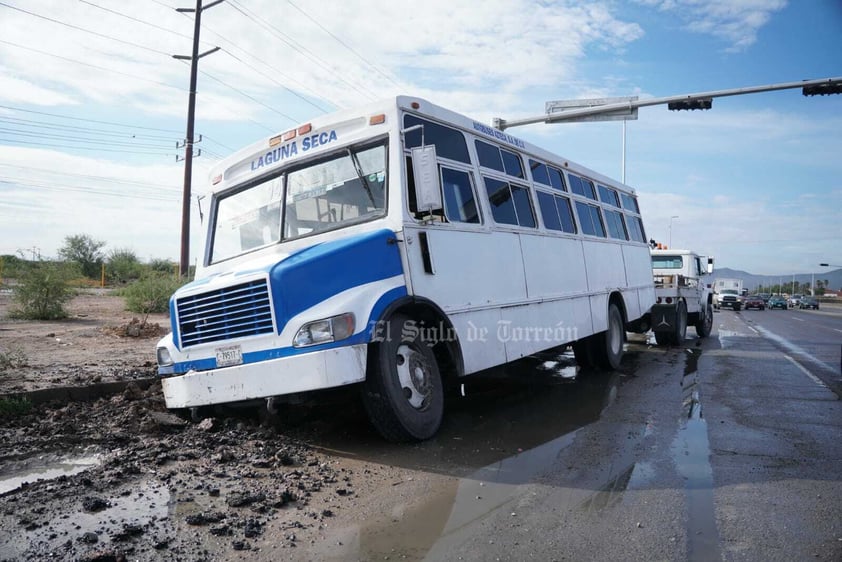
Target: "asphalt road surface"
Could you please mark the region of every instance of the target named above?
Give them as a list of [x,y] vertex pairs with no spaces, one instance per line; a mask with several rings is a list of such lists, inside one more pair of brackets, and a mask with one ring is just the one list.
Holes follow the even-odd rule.
[[313,444],[336,454],[424,471],[436,481],[422,496],[406,497],[396,489],[392,509],[362,518],[355,525],[332,530],[332,539],[302,557],[329,560],[634,560],[747,561],[842,560],[842,387],[839,370],[842,341],[842,309],[824,311],[724,311],[716,313],[712,336],[700,341],[691,329],[682,345],[664,349],[641,337],[632,337],[620,373],[578,373],[571,357],[552,353],[510,366],[505,374],[468,379],[464,397],[450,403],[441,433],[432,441],[404,447],[375,443],[360,417],[335,415],[312,438]]

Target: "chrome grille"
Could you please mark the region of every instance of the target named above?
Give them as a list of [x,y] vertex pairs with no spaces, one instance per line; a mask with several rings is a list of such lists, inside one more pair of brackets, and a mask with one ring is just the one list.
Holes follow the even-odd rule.
[[176,302],[176,307],[181,346],[187,347],[199,344],[270,333],[274,331],[268,286],[265,280],[261,279],[200,294],[179,298]]

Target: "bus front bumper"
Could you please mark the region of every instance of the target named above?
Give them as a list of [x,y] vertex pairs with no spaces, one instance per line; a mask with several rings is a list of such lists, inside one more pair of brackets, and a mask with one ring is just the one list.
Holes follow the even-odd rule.
[[190,371],[182,375],[162,379],[163,392],[167,408],[187,408],[257,399],[335,387],[363,381],[365,377],[367,349],[366,343],[334,348],[296,355],[204,371]]

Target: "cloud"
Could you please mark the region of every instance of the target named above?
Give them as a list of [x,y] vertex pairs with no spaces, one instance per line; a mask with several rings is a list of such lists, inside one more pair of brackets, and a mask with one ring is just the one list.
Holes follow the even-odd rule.
[[786,8],[787,0],[636,0],[641,4],[652,7],[679,17],[684,21],[685,28],[692,32],[715,36],[731,44],[727,51],[737,52],[744,50],[756,42],[759,30],[768,23],[774,13]]

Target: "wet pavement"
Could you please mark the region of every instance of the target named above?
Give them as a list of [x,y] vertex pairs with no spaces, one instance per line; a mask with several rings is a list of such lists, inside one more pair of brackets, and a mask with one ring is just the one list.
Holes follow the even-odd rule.
[[[766,320],[752,312],[717,312],[713,336],[703,341],[690,335],[679,347],[663,348],[634,336],[619,373],[580,372],[571,356],[557,351],[522,360],[503,370],[469,378],[448,402],[443,428],[433,440],[411,445],[387,445],[374,434],[350,389],[327,394],[269,425],[240,418],[216,419],[213,432],[195,426],[166,427],[137,414],[141,440],[106,438],[69,456],[27,455],[23,444],[5,456],[0,481],[0,560],[53,555],[53,559],[90,559],[95,552],[126,553],[131,559],[380,560],[842,560],[842,402],[834,391],[831,350],[793,339],[783,317]],[[293,481],[307,483],[284,501],[282,491]],[[116,443],[127,452],[120,462],[113,459]],[[45,435],[43,448],[57,444]]]

